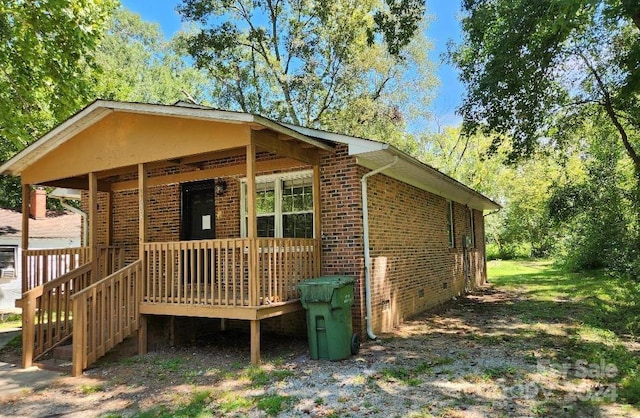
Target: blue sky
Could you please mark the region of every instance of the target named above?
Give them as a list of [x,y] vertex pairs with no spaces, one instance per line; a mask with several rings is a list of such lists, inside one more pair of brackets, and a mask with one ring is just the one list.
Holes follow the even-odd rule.
[[[427,31],[427,35],[434,45],[434,49],[430,54],[432,61],[440,65],[437,74],[441,84],[437,92],[436,97],[430,109],[437,119],[435,125],[450,125],[459,123],[461,119],[455,114],[456,107],[460,104],[463,92],[463,87],[457,78],[456,70],[450,66],[442,63],[441,55],[446,51],[446,45],[449,40],[457,41],[461,39],[460,27],[457,17],[460,12],[460,0],[427,0],[427,8],[432,20]],[[141,15],[144,20],[159,23],[166,37],[170,37],[180,28],[182,23],[175,9],[180,0],[121,0],[123,6]]]

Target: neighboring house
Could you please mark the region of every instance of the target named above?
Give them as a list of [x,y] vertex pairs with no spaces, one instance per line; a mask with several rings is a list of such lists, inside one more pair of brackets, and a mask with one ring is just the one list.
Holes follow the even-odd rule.
[[[137,335],[140,353],[150,346],[193,337],[202,327],[211,330],[211,318],[220,328],[250,325],[251,362],[260,362],[260,328],[299,333],[306,326],[296,284],[319,275],[349,275],[355,277],[355,300],[352,310],[354,329],[362,336],[387,331],[409,317],[479,286],[486,280],[484,212],[501,208],[497,203],[387,144],[323,131],[274,122],[263,117],[180,103],[172,106],[96,101],[1,166],[0,173],[21,176],[25,209],[29,206],[30,187],[40,185],[84,189],[84,205],[89,217],[89,244],[82,254],[82,266],[62,278],[29,279],[26,288],[41,289],[25,293],[22,305],[35,307],[23,316],[37,325],[25,333],[23,366],[30,365],[32,360],[65,339],[73,338],[74,375],[128,335]],[[54,315],[51,300],[57,300],[58,327],[43,335],[37,331]]]
[[[81,224],[80,215],[64,211],[46,211],[46,192],[42,190],[33,190],[31,199],[33,203],[30,211],[29,230],[29,249],[71,248],[80,246],[80,236]],[[0,312],[16,311],[15,302],[22,297],[22,249],[21,245],[22,227],[22,214],[16,211],[0,208]]]

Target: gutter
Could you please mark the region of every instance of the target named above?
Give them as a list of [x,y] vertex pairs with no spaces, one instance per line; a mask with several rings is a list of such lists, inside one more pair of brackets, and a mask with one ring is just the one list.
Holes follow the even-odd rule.
[[83,221],[83,233],[81,246],[86,246],[88,241],[88,227],[87,214],[79,209],[76,208],[68,204],[64,198],[59,198],[61,204],[64,208],[69,210],[80,215]]
[[365,280],[366,327],[368,337],[374,341],[377,337],[373,332],[372,325],[371,287],[371,278],[370,265],[371,261],[370,250],[368,208],[367,183],[368,178],[392,167],[398,162],[398,156],[394,155],[394,160],[390,163],[366,174],[361,178],[362,196],[363,224],[364,258]]
[[[88,225],[87,214],[81,210],[74,207],[67,203],[67,199],[60,197],[54,197],[59,200],[61,205],[66,209],[70,211],[78,214],[81,216],[83,223],[83,234],[82,239],[81,246],[85,246],[88,241]],[[49,196],[52,197],[54,196]]]

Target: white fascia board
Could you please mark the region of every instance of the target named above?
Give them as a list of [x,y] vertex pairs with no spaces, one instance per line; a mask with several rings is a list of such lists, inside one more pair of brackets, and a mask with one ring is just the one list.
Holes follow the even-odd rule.
[[269,119],[259,116],[255,116],[255,123],[259,124],[282,134],[291,136],[296,139],[327,151],[332,151],[333,147],[323,142],[319,141],[314,138],[323,139],[317,136],[307,134],[301,131],[307,128],[296,129],[301,128],[290,124],[275,122]]
[[393,160],[394,156],[398,156],[398,163],[381,174],[383,174],[396,179],[420,189],[479,210],[499,210],[501,206],[474,190],[440,172],[434,168],[420,162],[400,151],[391,148],[386,150],[355,155],[358,164],[369,169],[374,170],[383,166]]
[[290,124],[286,123],[282,123],[281,125],[300,133],[306,136],[343,144],[348,145],[350,155],[354,155],[369,152],[387,149],[389,145],[385,143],[330,132]]
[[41,138],[28,146],[6,162],[0,168],[0,174],[7,174],[19,176],[26,167],[51,150],[54,149],[71,137],[108,115],[112,110],[102,107],[100,102],[96,101],[84,109],[68,119],[50,131]]

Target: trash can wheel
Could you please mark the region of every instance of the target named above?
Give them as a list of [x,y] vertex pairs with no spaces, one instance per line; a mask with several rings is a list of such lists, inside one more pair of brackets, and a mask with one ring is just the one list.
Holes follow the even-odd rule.
[[358,334],[353,334],[351,340],[351,354],[354,355],[358,354],[360,346],[360,338]]

